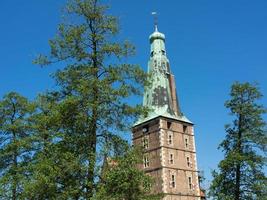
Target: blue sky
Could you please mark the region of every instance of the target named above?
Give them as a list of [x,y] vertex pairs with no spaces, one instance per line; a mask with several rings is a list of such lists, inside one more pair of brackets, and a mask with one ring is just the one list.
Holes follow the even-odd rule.
[[[195,130],[199,169],[204,170],[207,180],[211,179],[210,170],[215,168],[222,157],[222,153],[216,148],[224,136],[224,125],[231,122],[231,118],[224,107],[224,103],[229,97],[230,86],[235,81],[241,81],[258,82],[262,92],[265,96],[262,102],[266,107],[267,85],[267,1],[263,0],[252,1],[246,0],[227,0],[221,1],[203,0],[199,1],[187,0],[166,0],[162,1],[142,0],[106,0],[111,6],[111,12],[120,18],[121,32],[117,39],[127,39],[135,44],[137,51],[136,56],[128,61],[140,64],[146,71],[150,48],[148,38],[153,30],[153,20],[151,16],[152,11],[158,11],[159,30],[166,35],[166,41],[167,55],[170,61],[172,71],[176,78],[176,83],[182,111],[189,119],[195,123]],[[54,82],[49,76],[55,69],[54,67],[42,68],[31,64],[36,54],[49,52],[48,40],[54,36],[62,15],[62,10],[65,0],[29,0],[25,1],[15,0],[1,0],[0,6],[0,97],[10,91],[17,91],[30,98],[34,98],[39,93],[54,87]]]

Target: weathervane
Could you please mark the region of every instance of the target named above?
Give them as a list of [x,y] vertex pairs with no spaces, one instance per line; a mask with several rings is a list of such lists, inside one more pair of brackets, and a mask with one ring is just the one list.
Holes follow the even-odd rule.
[[151,13],[154,17],[154,21],[155,31],[158,31],[158,26],[157,28],[158,24],[158,21],[157,12],[153,12]]

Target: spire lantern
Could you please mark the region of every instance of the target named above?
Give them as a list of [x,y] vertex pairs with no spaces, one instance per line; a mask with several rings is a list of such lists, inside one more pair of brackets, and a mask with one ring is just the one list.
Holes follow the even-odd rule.
[[155,40],[157,39],[162,40],[163,40],[164,43],[165,41],[165,35],[162,33],[158,32],[157,28],[155,31],[155,32],[150,35],[149,40],[150,38],[150,43],[151,43]]

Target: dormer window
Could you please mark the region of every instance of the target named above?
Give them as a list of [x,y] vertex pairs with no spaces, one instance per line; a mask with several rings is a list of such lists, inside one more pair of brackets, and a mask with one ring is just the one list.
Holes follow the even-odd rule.
[[153,58],[154,52],[153,50],[150,54],[151,58],[152,56]]
[[165,55],[166,54],[164,50],[161,50],[162,55]]

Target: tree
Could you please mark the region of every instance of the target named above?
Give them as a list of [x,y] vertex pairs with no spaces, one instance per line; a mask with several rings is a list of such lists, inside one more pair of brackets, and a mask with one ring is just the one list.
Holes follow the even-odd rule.
[[267,180],[263,170],[263,168],[266,163],[266,146],[267,142],[266,127],[266,123],[261,116],[266,113],[266,109],[257,102],[262,96],[262,95],[256,86],[248,83],[237,83],[232,84],[231,93],[231,99],[225,102],[225,106],[229,108],[234,119],[232,125],[226,125],[226,139],[220,144],[219,148],[223,149],[226,158],[219,163],[218,170],[213,172],[214,179],[212,182],[210,190],[210,195],[216,199],[235,200],[243,200],[266,199],[267,193]]
[[98,187],[98,191],[95,199],[98,200],[151,200],[157,200],[161,199],[162,195],[160,194],[153,194],[151,190],[153,182],[152,177],[146,176],[144,171],[140,171],[137,167],[138,164],[142,163],[142,151],[136,148],[132,148],[123,155],[111,159],[107,159],[104,166],[102,174],[102,180]]
[[4,97],[0,102],[0,199],[10,199],[15,200],[20,198],[23,187],[23,182],[27,174],[26,166],[31,157],[31,143],[29,139],[31,135],[31,128],[28,122],[29,117],[34,113],[35,107],[33,103],[29,102],[26,98],[21,96],[18,93],[12,92],[4,96]]
[[56,98],[53,93],[43,95],[39,95],[36,101],[36,106],[37,108],[35,113],[29,120],[32,126],[31,145],[34,153],[33,154],[30,162],[28,162],[27,169],[29,178],[23,184],[22,199],[68,199],[79,196],[78,188],[79,186],[78,182],[79,166],[77,162],[77,158],[72,154],[67,151],[65,152],[62,144],[57,140],[62,140],[62,135],[60,131],[60,119],[59,106]]
[[[77,199],[81,198],[86,199],[92,198],[96,192],[98,176],[98,169],[103,158],[99,152],[109,144],[114,142],[123,141],[119,135],[126,132],[134,118],[145,111],[141,106],[127,103],[126,99],[132,96],[140,94],[146,79],[146,73],[137,65],[127,64],[123,62],[123,58],[131,55],[135,52],[133,47],[129,42],[117,43],[115,37],[118,32],[117,18],[107,14],[107,7],[100,4],[98,0],[72,0],[67,4],[66,11],[68,17],[63,23],[59,25],[57,37],[49,41],[51,49],[51,54],[47,56],[40,55],[34,62],[43,66],[61,62],[64,67],[53,74],[58,86],[58,90],[53,92],[57,105],[52,109],[56,109],[58,113],[57,122],[58,126],[56,139],[51,140],[53,148],[50,152],[60,158],[67,156],[68,166],[68,179],[61,179],[65,176],[58,175],[57,183],[55,190],[62,194],[62,188],[69,188],[69,198]],[[118,149],[114,149],[106,152],[110,155],[114,155]],[[75,188],[70,186],[75,183]],[[42,162],[43,158],[38,160]],[[54,149],[56,153],[52,152]]]

